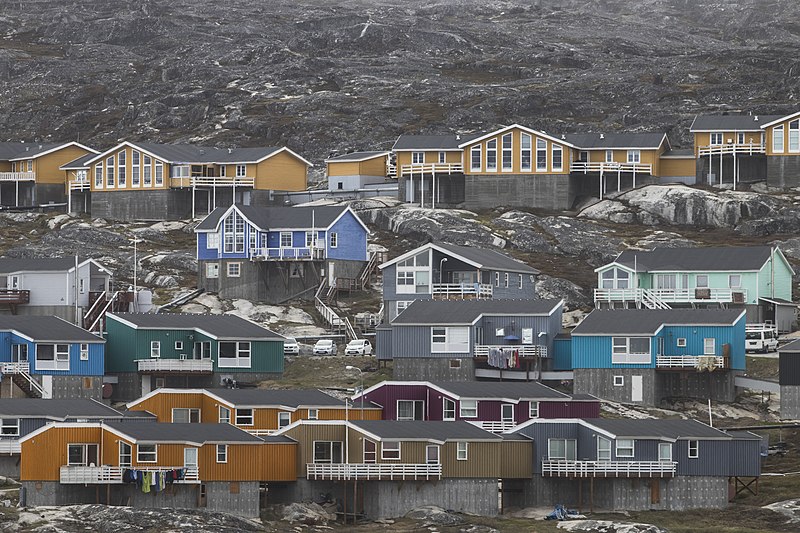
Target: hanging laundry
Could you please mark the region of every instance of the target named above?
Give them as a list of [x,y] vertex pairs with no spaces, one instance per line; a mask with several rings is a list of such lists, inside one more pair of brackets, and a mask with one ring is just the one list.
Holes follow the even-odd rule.
[[144,472],[143,476],[142,487],[142,493],[149,493],[151,489],[152,481],[152,472]]

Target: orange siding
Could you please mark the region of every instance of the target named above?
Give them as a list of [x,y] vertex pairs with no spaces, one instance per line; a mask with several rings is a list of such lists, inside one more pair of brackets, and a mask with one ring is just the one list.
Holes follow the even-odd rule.
[[[788,155],[793,155],[795,156],[800,155],[800,151],[790,151],[789,146],[789,123],[792,122],[797,121],[800,117],[795,117],[792,119],[783,121],[765,129],[766,147],[766,153],[768,156],[775,155],[781,156]],[[775,152],[773,149],[773,142],[774,128],[783,126],[783,152]]]
[[665,158],[660,160],[660,176],[665,177],[673,177],[694,176],[696,172],[696,163],[695,159],[690,157],[691,158],[679,159],[667,159]]
[[[346,409],[318,409],[318,419],[321,420],[382,420],[382,410],[378,408],[369,408],[365,407],[362,415],[362,409],[355,407],[346,412]],[[303,409],[303,415],[307,420],[307,411]]]
[[210,410],[204,404],[205,395],[200,393],[158,393],[132,407],[131,410],[142,411],[147,411],[156,416],[158,422],[172,422],[172,408],[196,408],[201,409],[201,418],[203,422],[218,422],[218,413],[205,413]]
[[263,471],[262,465],[263,455],[261,448],[266,447],[266,444],[229,444],[227,452],[227,463],[216,463],[216,444],[207,444],[200,448],[199,459],[200,476],[205,481],[266,481],[261,478]]
[[297,463],[298,447],[296,443],[278,444],[271,443],[260,446],[261,458],[261,470],[260,481],[295,481],[298,476]]
[[[100,427],[71,427],[69,428],[52,428],[22,443],[21,448],[20,479],[24,481],[58,481],[60,477],[60,467],[68,464],[67,449],[68,444],[91,443],[100,444]],[[105,449],[100,454],[105,457]]]
[[263,161],[256,166],[255,189],[265,190],[304,191],[307,186],[307,168],[306,164],[287,152],[283,151]]
[[[139,150],[140,154],[140,179],[138,188],[132,185],[132,153],[134,149],[128,146],[126,146],[111,153],[104,154],[102,158],[91,165],[87,177],[91,184],[91,190],[107,191],[122,190],[142,190],[165,189],[170,187],[170,165],[160,160],[151,156],[151,181],[150,186],[145,186],[144,179],[144,161],[145,153]],[[124,150],[126,163],[125,161],[126,175],[125,186],[121,187],[119,183],[119,173],[118,154]],[[114,156],[114,187],[107,187],[106,169],[105,164],[108,158]],[[103,165],[103,186],[99,188],[95,186],[95,169],[101,161]],[[156,161],[161,161],[163,164],[163,183],[160,185],[156,185]]]

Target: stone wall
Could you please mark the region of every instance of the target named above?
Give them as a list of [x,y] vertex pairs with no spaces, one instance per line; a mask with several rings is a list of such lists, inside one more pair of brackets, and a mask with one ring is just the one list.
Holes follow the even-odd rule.
[[556,210],[571,209],[576,196],[575,187],[576,179],[564,174],[520,175],[501,174],[497,175],[465,175],[465,193],[464,208],[469,209],[491,209],[498,206],[521,207]]
[[800,420],[800,386],[790,385],[782,385],[780,388],[780,418],[786,420]]
[[393,359],[393,375],[395,380],[458,381],[475,381],[475,362],[470,358],[459,359],[461,368],[451,368],[449,358],[409,358],[404,357]]
[[767,184],[772,187],[787,188],[791,188],[800,187],[800,155],[794,155],[790,156],[767,156],[766,171]]
[[20,473],[20,457],[19,453],[14,455],[4,455],[0,456],[0,476],[10,477],[12,478],[19,479]]
[[91,196],[91,217],[122,221],[149,220],[157,221],[186,219],[191,216],[192,195],[190,189],[168,189],[160,190],[116,191],[112,192],[94,191]]

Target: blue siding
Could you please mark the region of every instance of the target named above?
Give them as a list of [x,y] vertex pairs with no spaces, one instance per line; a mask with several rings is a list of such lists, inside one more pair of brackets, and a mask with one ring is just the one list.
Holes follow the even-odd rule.
[[552,370],[572,370],[572,342],[571,338],[560,338],[554,340],[553,357],[553,363]]
[[612,336],[574,336],[572,338],[572,362],[575,368],[655,368],[655,352],[657,349],[657,342],[651,342],[651,364],[634,364],[612,365]]
[[218,257],[219,250],[207,248],[207,233],[197,233],[197,258],[200,260],[217,259]]
[[357,219],[353,213],[348,211],[332,226],[327,230],[332,233],[337,233],[337,248],[330,248],[330,239],[326,239],[327,255],[331,259],[362,261],[366,261],[368,257],[367,252],[367,232]]
[[[36,364],[34,360],[34,351],[29,346],[29,357],[31,370],[31,374],[50,375],[98,376],[104,375],[104,361],[105,345],[101,343],[89,343],[89,353],[88,360],[80,360],[80,343],[69,344],[69,370],[40,370],[36,368]],[[41,343],[44,344],[52,344],[50,343]]]

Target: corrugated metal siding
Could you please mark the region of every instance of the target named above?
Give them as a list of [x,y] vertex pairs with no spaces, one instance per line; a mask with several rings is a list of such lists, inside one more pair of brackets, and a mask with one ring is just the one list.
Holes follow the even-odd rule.
[[204,407],[204,395],[200,393],[168,393],[160,392],[132,407],[131,410],[140,411],[148,411],[157,417],[157,422],[172,422],[172,409],[177,408],[196,408],[201,410],[201,420],[204,422],[218,422],[218,413],[209,413]]
[[52,428],[28,440],[21,443],[22,449],[20,467],[20,480],[25,481],[58,481],[60,477],[60,467],[67,464],[67,445],[81,443],[100,443],[100,428],[73,428]]
[[679,440],[673,444],[673,460],[678,462],[676,475],[711,476],[727,476],[730,466],[730,453],[729,440],[699,440],[699,458],[688,458],[688,440]]
[[[360,409],[360,402],[356,401],[351,409],[347,410],[343,409],[318,409],[318,420],[383,420],[383,410],[378,408],[369,408],[366,403],[364,410]],[[303,409],[298,411],[303,419],[308,419],[307,409]]]
[[384,300],[390,300],[395,301],[401,299],[397,296],[396,289],[396,265],[395,264],[388,266],[382,271],[383,281],[383,296]]
[[20,418],[19,421],[19,426],[20,438],[45,425],[51,421],[41,418]]
[[779,352],[779,383],[783,386],[795,386],[800,385],[800,354],[785,352]]
[[[431,326],[394,326],[392,336],[392,354],[394,358],[405,357],[422,357],[451,358],[468,357],[472,355],[466,352],[440,353],[431,353]],[[470,346],[474,338],[471,331]]]
[[[216,444],[206,444],[199,449],[198,458],[200,478],[204,481],[267,481],[262,478],[264,471],[262,460],[265,459],[261,449],[271,445],[261,444],[229,444],[227,451],[227,463],[216,463]],[[273,449],[277,452],[280,444]],[[182,458],[179,465],[183,464]]]
[[[316,425],[311,424],[295,427],[284,434],[298,442],[298,451],[296,457],[297,462],[296,467],[298,473],[298,477],[305,477],[306,468],[305,465],[313,462],[313,441],[338,441],[343,443],[344,449],[345,435],[345,430],[344,425]],[[354,443],[351,442],[351,450]]]
[[501,478],[501,465],[504,450],[501,446],[502,442],[468,442],[468,460],[457,460],[457,442],[447,442],[441,447],[440,458],[442,465],[442,477],[447,478]]
[[[506,344],[502,337],[495,336],[496,329],[500,328],[504,329],[504,336],[511,335],[521,337],[522,329],[533,329],[534,343],[539,344],[543,342],[547,345],[549,353],[553,352],[555,336],[561,331],[561,314],[560,310],[548,317],[540,316],[493,316],[485,317],[477,323],[475,329],[483,328],[484,335],[482,344]],[[548,334],[542,338],[537,337],[539,332],[545,332]],[[474,340],[474,344],[479,343]]]
[[421,400],[426,402],[426,412],[430,405],[429,400],[433,394],[440,395],[440,393],[433,391],[429,391],[427,387],[423,385],[384,385],[364,397],[365,401],[373,401],[378,404],[383,406],[383,415],[386,420],[395,420],[397,415],[397,400]]
[[732,476],[752,477],[761,476],[761,457],[760,452],[761,440],[754,440],[735,439],[730,442],[730,469],[726,474]]
[[[284,369],[284,362],[283,341],[258,341],[251,344],[251,366],[249,369],[239,368],[235,371],[245,371],[272,373],[282,373]],[[218,371],[225,371],[221,367]]]
[[[378,360],[391,360],[393,356],[392,342],[393,344],[392,336],[393,330],[388,328],[381,328],[376,330],[376,351],[375,355]],[[386,308],[384,312],[388,312]]]
[[[509,276],[509,286],[505,288],[505,277],[506,271],[489,270],[489,280],[493,287],[493,299],[533,299],[537,298],[535,287],[535,276],[528,274],[523,274],[512,272],[508,272]],[[499,287],[495,282],[495,273],[500,272],[500,282]],[[519,288],[519,276],[522,275],[522,289]]]
[[[730,362],[733,369],[744,369],[744,348],[745,344],[744,329],[745,317],[743,317],[733,326],[665,326],[658,336],[663,338],[664,355],[704,355],[704,338],[716,338],[716,355],[723,356],[723,344],[730,344]],[[685,338],[687,347],[677,347],[677,338]]]
[[263,444],[259,448],[261,459],[261,472],[259,476],[261,481],[295,481],[298,476],[298,472],[296,468],[298,447],[297,443],[275,444]]
[[[547,419],[570,418],[598,418],[600,411],[600,401],[590,402],[558,401],[539,401],[539,418]],[[525,420],[528,419],[526,415]]]
[[552,366],[553,370],[572,370],[572,339],[569,338],[554,339]]
[[[80,343],[74,343],[69,345],[69,370],[58,370],[38,369],[35,354],[35,348],[32,349],[29,344],[29,360],[31,363],[31,374],[46,375],[54,375],[95,376],[100,376],[104,375],[105,369],[105,344],[89,343],[89,356],[88,360],[80,360]],[[51,345],[54,343],[37,343],[44,345]]]
[[503,441],[500,446],[501,450],[501,467],[500,478],[507,479],[531,478],[533,470],[534,444],[533,441]]
[[651,344],[651,354],[652,362],[649,364],[636,364],[612,365],[612,336],[572,336],[572,363],[574,368],[651,368],[655,367],[655,353],[657,349],[657,342],[654,340]]
[[[347,212],[330,228],[329,232],[335,232],[338,236],[337,248],[328,247],[327,253],[329,258],[333,259],[363,261],[367,261],[367,232],[353,213]],[[327,239],[328,245],[330,244],[330,239]],[[304,245],[304,241],[300,245]]]
[[[110,372],[137,372],[137,365],[133,362],[136,358],[135,351],[136,336],[134,330],[124,325],[113,319],[106,320],[106,370]],[[147,355],[149,358],[149,350]]]
[[517,433],[532,438],[534,443],[533,471],[537,474],[541,474],[541,461],[546,458],[548,451],[548,439],[553,438],[559,438],[578,439],[578,429],[579,425],[576,423],[535,423],[522,429]]

